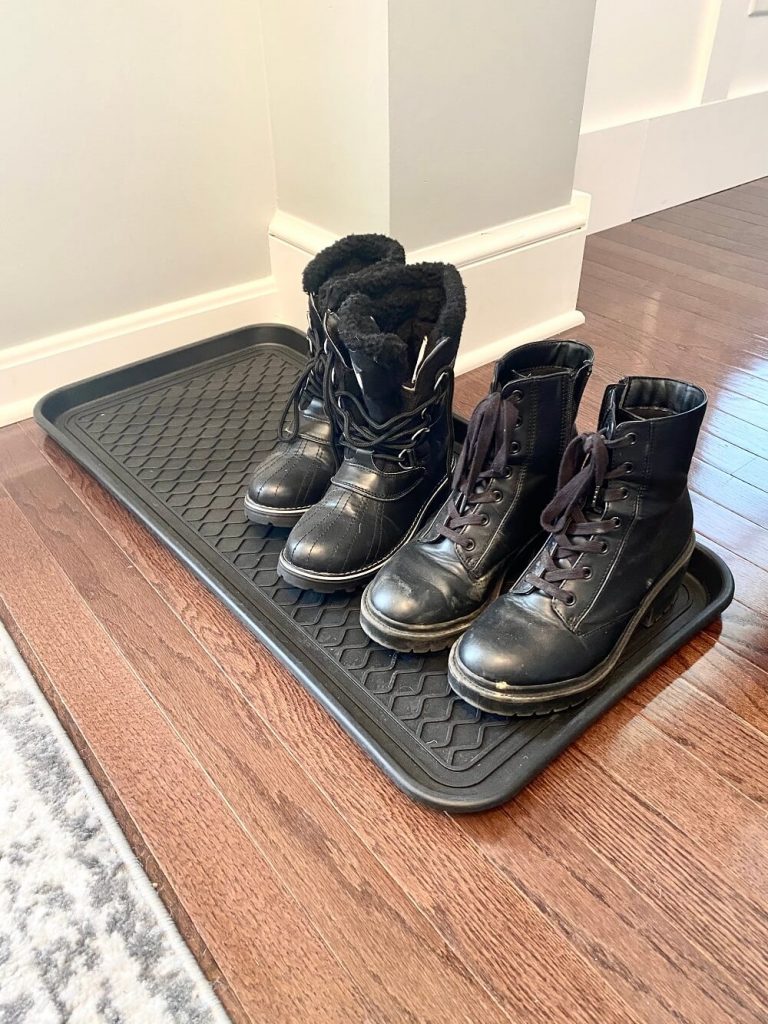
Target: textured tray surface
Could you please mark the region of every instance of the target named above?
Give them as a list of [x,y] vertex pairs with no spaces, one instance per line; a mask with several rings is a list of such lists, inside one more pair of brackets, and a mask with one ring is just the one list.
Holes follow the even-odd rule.
[[40,404],[38,420],[68,449],[196,569],[317,695],[404,789],[434,805],[467,811],[499,803],[511,796],[635,682],[713,616],[729,598],[727,569],[700,549],[669,618],[635,637],[610,683],[580,708],[546,717],[503,719],[477,712],[451,693],[446,677],[446,654],[398,655],[369,641],[358,624],[359,594],[322,595],[289,587],[274,572],[287,530],[246,523],[241,505],[250,470],[274,446],[280,411],[303,362],[301,335],[284,328],[257,328],[229,335],[231,352],[208,341],[182,351],[182,358],[163,357],[58,392]]

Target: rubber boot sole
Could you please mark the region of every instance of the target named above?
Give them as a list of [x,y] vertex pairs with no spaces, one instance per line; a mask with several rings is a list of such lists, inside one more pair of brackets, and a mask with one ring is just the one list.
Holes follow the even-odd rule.
[[291,528],[296,525],[302,516],[311,506],[287,510],[286,511],[262,505],[252,501],[247,494],[244,499],[244,510],[246,518],[253,523],[261,525],[269,525],[278,527]]

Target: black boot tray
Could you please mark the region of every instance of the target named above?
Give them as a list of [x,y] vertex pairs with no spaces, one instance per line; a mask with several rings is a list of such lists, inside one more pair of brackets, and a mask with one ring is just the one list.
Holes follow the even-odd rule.
[[[179,556],[287,667],[398,786],[415,799],[451,812],[478,811],[510,799],[604,712],[729,604],[734,590],[731,574],[720,558],[699,545],[671,613],[652,627],[639,630],[607,684],[578,708],[548,716],[508,719],[477,712],[451,693],[446,678],[447,654],[397,655],[368,640],[358,624],[359,593],[322,595],[291,588],[274,572],[287,530],[246,523],[242,501],[250,469],[273,448],[281,409],[304,362],[305,336],[286,326],[260,325],[223,335],[54,391],[39,402],[34,414],[41,426]],[[457,437],[463,437],[465,425],[457,419]]]

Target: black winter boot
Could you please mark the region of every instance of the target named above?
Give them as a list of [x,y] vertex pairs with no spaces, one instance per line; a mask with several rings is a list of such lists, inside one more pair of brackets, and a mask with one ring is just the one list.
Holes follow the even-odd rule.
[[505,577],[524,568],[541,542],[540,513],[554,492],[560,458],[574,431],[574,420],[594,359],[590,347],[573,341],[543,341],[515,348],[497,363],[489,394],[476,407],[469,422],[466,439],[453,475],[452,493],[424,533],[400,550],[367,587],[361,603],[361,626],[372,639],[395,650],[423,652],[447,647],[498,594]]
[[303,287],[308,296],[308,329],[309,359],[284,408],[278,428],[278,443],[253,473],[244,502],[246,517],[253,522],[278,526],[293,526],[305,511],[321,498],[339,464],[340,457],[328,408],[323,396],[323,382],[327,362],[325,348],[324,316],[332,307],[328,304],[332,288],[379,264],[404,264],[405,255],[401,245],[385,235],[349,235],[320,252],[306,267],[303,276]]
[[581,701],[607,678],[636,628],[656,621],[671,606],[695,545],[687,475],[707,402],[704,391],[691,384],[661,378],[629,377],[606,389],[598,432],[579,435],[568,446],[561,466],[557,493],[542,514],[542,525],[551,536],[511,591],[493,603],[451,649],[448,678],[454,690],[468,702],[484,710],[506,715],[535,714],[566,708]]
[[[339,305],[338,317],[327,318],[331,371],[328,389],[340,427],[344,459],[324,497],[294,527],[278,562],[278,571],[291,585],[323,591],[355,588],[367,582],[401,545],[411,538],[445,496],[452,461],[453,427],[451,412],[453,368],[465,312],[464,288],[456,268],[442,264],[380,267],[376,273],[357,280],[358,291]],[[343,283],[333,290],[339,299],[346,288]]]

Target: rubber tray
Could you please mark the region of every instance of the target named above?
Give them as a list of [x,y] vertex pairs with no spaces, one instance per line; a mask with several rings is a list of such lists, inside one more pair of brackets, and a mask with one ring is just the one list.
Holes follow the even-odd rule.
[[[280,412],[306,356],[305,336],[285,326],[262,325],[220,336],[53,392],[41,400],[34,413],[40,425],[179,556],[286,666],[404,792],[430,805],[453,812],[478,811],[507,801],[661,661],[719,614],[732,598],[734,581],[719,557],[698,546],[688,575],[669,615],[651,628],[640,630],[606,685],[579,708],[549,716],[507,719],[477,712],[451,693],[446,678],[446,654],[397,655],[368,640],[358,624],[359,594],[320,595],[291,588],[276,575],[275,567],[287,530],[247,524],[242,503],[249,471],[274,446]],[[466,425],[457,419],[457,435],[462,438]]]

